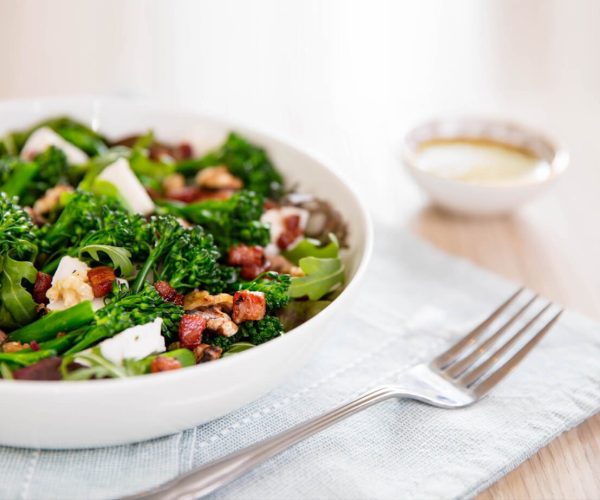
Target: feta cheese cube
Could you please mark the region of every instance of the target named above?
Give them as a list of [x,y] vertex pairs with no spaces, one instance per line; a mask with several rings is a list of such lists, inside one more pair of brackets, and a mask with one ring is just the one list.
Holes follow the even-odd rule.
[[62,151],[66,156],[68,163],[74,165],[86,164],[89,158],[87,154],[83,151],[64,139],[58,134],[48,127],[41,127],[32,133],[26,142],[20,154],[21,158],[28,160],[32,160],[36,156],[46,151],[50,146],[54,146]]
[[166,349],[165,340],[161,333],[162,318],[157,318],[153,322],[128,328],[111,338],[104,341],[99,344],[101,354],[107,359],[116,364],[121,364],[124,359],[131,359],[138,360],[153,354],[164,352]]
[[147,215],[154,211],[154,203],[139,180],[131,169],[128,160],[124,158],[120,158],[105,168],[98,178],[112,183],[117,189],[122,197],[132,210],[143,215]]

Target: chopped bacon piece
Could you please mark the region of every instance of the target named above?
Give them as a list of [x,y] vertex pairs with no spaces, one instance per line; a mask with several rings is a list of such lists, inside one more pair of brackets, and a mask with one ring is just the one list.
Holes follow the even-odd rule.
[[60,371],[60,367],[62,362],[62,358],[56,357],[42,359],[42,360],[29,366],[17,370],[13,372],[13,376],[15,379],[28,380],[61,380],[62,378]]
[[240,270],[240,276],[244,279],[249,280],[253,280],[266,270],[266,266],[264,265],[262,266],[250,265],[248,266],[243,266]]
[[197,363],[202,363],[212,361],[217,359],[221,357],[222,352],[222,348],[216,346],[204,344],[199,344],[193,351]]
[[207,319],[197,314],[184,314],[181,319],[179,325],[179,339],[181,347],[192,349],[202,343],[202,336],[203,332],[207,326]]
[[0,330],[0,345],[4,343],[7,340],[8,336],[4,331]]
[[256,265],[260,265],[264,264],[265,259],[263,247],[257,246],[252,246],[252,247],[242,244],[229,248],[228,263],[233,266],[241,266],[253,264]]
[[157,373],[165,371],[173,370],[182,368],[181,362],[175,358],[164,356],[157,356],[152,362],[150,368],[151,373]]
[[266,301],[264,293],[253,291],[244,290],[234,293],[232,318],[237,325],[242,322],[251,320],[254,321],[263,319],[266,313]]
[[36,352],[40,350],[40,347],[36,340],[31,340],[30,343],[30,347],[32,350],[32,351]]
[[179,201],[186,203],[191,203],[200,200],[202,197],[202,191],[198,187],[194,186],[185,186],[169,190],[166,194],[167,198]]
[[114,271],[110,266],[100,266],[99,267],[93,268],[88,271],[87,276],[93,291],[94,297],[103,297],[111,291],[113,282],[116,278]]
[[192,158],[193,154],[193,148],[188,142],[184,142],[179,144],[173,148],[173,156],[177,161],[186,160]]
[[290,215],[284,218],[283,223],[284,227],[283,231],[277,240],[277,244],[280,249],[284,250],[286,249],[303,234],[303,230],[300,224],[301,220],[299,215],[293,214],[295,215]]
[[162,298],[166,301],[175,303],[177,305],[183,305],[184,297],[182,294],[177,293],[176,289],[171,286],[170,284],[165,281],[157,281],[154,285],[154,287]]
[[278,203],[274,201],[269,199],[265,199],[263,206],[265,211],[278,208],[279,206],[279,204]]
[[240,273],[241,277],[248,280],[251,280],[255,278],[267,268],[268,264],[266,260],[263,247],[255,246],[250,247],[242,244],[229,248],[228,263],[233,266],[238,266],[241,268]]
[[52,277],[45,273],[41,272],[37,272],[36,280],[33,287],[32,296],[36,303],[41,304],[48,304],[49,300],[46,296],[46,292],[51,288]]

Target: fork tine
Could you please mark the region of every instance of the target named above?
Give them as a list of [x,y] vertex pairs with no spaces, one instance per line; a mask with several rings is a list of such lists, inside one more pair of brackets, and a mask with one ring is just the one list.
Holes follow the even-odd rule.
[[468,334],[452,346],[446,351],[435,358],[432,363],[440,369],[444,369],[450,365],[467,347],[471,345],[483,334],[486,329],[523,291],[525,287],[521,287],[485,319]]
[[447,368],[446,373],[449,376],[455,378],[461,375],[466,371],[491,348],[506,331],[536,300],[538,298],[538,294],[536,294],[498,329],[493,335],[477,348],[464,358],[452,364]]
[[552,327],[559,318],[563,311],[562,309],[558,312],[557,312],[535,336],[517,352],[514,356],[482,382],[474,389],[477,397],[481,397],[488,393],[491,389],[507,376],[510,371],[529,353]]
[[[500,348],[495,352],[484,362],[476,368],[468,372],[458,379],[458,383],[467,387],[471,387],[493,368],[504,355],[528,332],[531,327],[550,307],[553,303],[549,302],[532,318]],[[546,326],[550,325],[560,316],[560,312],[539,331],[546,332]],[[526,351],[523,356],[528,353]],[[540,333],[538,332],[536,336]]]

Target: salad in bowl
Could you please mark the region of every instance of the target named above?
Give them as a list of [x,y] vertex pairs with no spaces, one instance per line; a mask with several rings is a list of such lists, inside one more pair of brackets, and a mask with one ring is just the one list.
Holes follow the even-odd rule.
[[326,308],[342,290],[347,276],[340,253],[348,246],[348,228],[341,213],[327,200],[296,189],[279,171],[266,150],[236,132],[230,132],[224,141],[200,153],[187,141],[165,142],[151,130],[112,139],[69,116],[47,118],[23,129],[10,131],[0,139],[0,375],[1,379],[69,381],[121,378],[178,370],[199,364],[211,363],[278,338]]

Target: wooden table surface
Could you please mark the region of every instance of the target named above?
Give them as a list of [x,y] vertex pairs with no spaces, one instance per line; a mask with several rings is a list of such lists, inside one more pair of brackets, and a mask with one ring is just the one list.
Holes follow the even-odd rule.
[[[425,208],[413,219],[412,228],[415,232],[447,252],[467,258],[486,268],[526,285],[567,306],[578,309],[598,318],[600,309],[600,298],[597,293],[590,293],[593,281],[586,264],[595,257],[590,254],[586,260],[572,260],[567,256],[584,242],[587,229],[583,223],[576,224],[562,244],[558,244],[551,237],[532,230],[528,223],[518,216],[498,220],[470,221],[454,217],[432,208]],[[480,495],[480,499],[548,498],[593,499],[600,497],[600,413],[574,429],[562,435]],[[582,281],[570,278],[570,273],[585,277]],[[563,193],[568,196],[570,192],[566,188]]]

